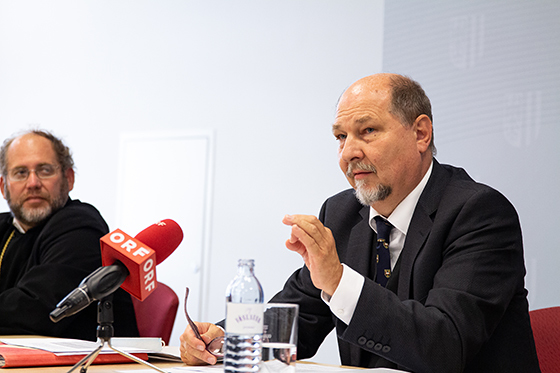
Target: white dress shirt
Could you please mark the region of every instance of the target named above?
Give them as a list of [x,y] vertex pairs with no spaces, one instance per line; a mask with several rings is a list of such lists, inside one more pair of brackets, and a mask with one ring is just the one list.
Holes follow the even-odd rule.
[[[403,248],[406,236],[411,219],[421,194],[425,187],[431,174],[433,166],[433,161],[428,170],[420,182],[415,188],[395,209],[387,219],[394,227],[391,231],[389,247],[391,262],[391,269],[393,269]],[[342,321],[349,324],[354,312],[365,281],[365,277],[343,263],[343,274],[338,286],[331,298],[326,293],[322,292],[321,297],[329,306],[332,312]],[[369,226],[376,232],[376,224],[374,218],[380,214],[370,206]]]

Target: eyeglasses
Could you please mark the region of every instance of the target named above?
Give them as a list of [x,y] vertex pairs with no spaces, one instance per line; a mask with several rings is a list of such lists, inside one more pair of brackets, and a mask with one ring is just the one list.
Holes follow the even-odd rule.
[[51,178],[56,175],[57,171],[60,167],[49,164],[41,164],[37,168],[29,170],[28,168],[24,167],[17,167],[10,170],[7,175],[8,179],[13,182],[19,182],[26,181],[31,173],[34,172],[38,178],[42,180]]
[[202,341],[206,344],[206,350],[219,359],[224,357],[224,336],[217,337],[211,340],[207,345],[202,338],[198,329],[196,325],[189,316],[187,310],[187,300],[189,292],[189,288],[187,286],[185,296],[184,309],[187,320],[196,337]]

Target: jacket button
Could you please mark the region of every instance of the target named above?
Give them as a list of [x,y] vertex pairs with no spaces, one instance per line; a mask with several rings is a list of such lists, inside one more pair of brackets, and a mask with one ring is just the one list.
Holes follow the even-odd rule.
[[387,353],[391,351],[391,347],[387,345],[385,345],[384,347],[383,345],[382,351],[383,353]]
[[366,344],[366,347],[370,349],[374,347],[375,343],[374,341],[370,340],[368,340]]
[[376,345],[375,343],[374,350],[376,351],[380,351],[382,349],[383,345],[381,343],[377,343]]
[[367,338],[363,336],[361,336],[360,338],[359,336],[358,343],[359,345],[363,345],[367,342]]

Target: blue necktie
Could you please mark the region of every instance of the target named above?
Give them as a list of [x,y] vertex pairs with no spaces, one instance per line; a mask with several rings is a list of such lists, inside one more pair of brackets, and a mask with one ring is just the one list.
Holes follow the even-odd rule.
[[376,220],[377,234],[377,242],[376,246],[377,252],[377,261],[376,282],[385,287],[388,280],[391,275],[391,265],[389,247],[389,240],[390,232],[393,227],[388,221],[380,216],[376,216],[374,219]]

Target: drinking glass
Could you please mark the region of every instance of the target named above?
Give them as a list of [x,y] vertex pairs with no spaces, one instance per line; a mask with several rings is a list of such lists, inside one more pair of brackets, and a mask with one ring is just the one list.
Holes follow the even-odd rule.
[[264,309],[264,327],[262,343],[262,350],[261,373],[292,373],[296,372],[297,342],[298,329],[297,325],[299,308],[298,304],[279,303],[267,303]]

